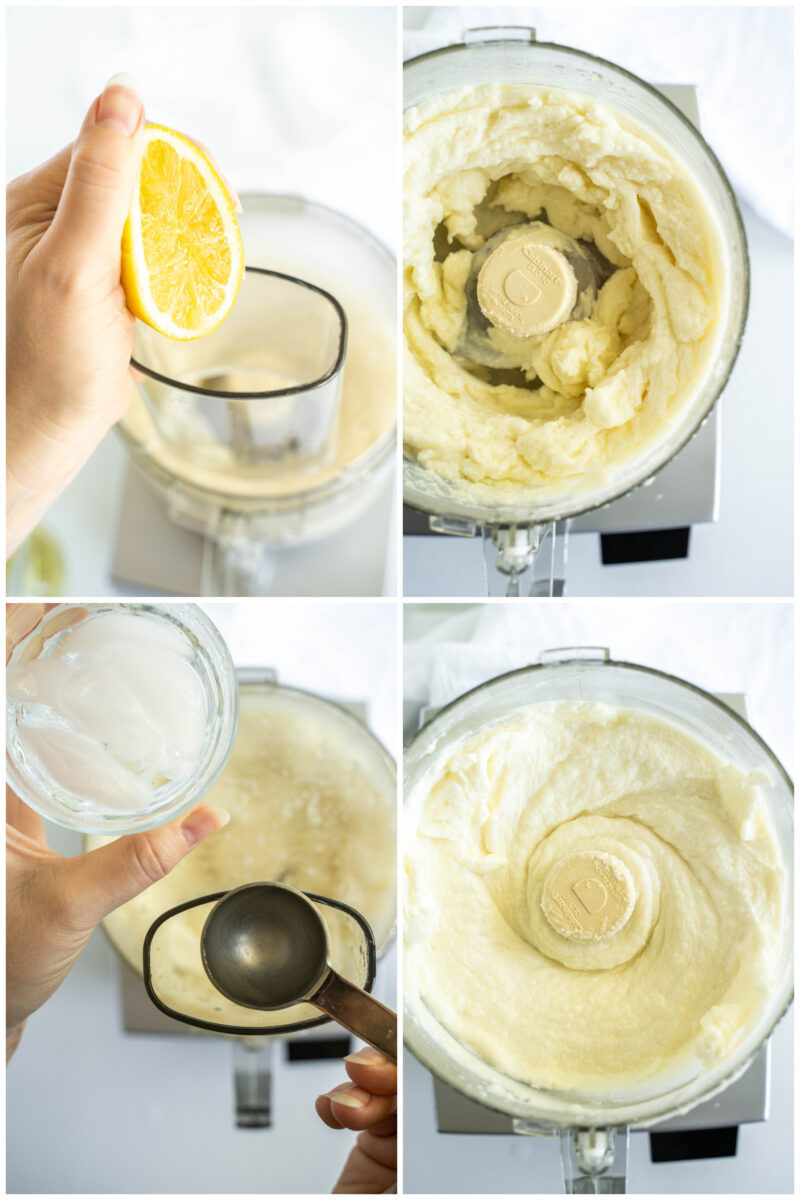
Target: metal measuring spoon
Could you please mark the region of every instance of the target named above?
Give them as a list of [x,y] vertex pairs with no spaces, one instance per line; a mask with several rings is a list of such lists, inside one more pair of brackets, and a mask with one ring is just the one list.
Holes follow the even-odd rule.
[[397,1059],[397,1014],[334,971],[330,961],[330,945],[326,925],[312,903],[298,890],[279,883],[257,883],[235,889],[218,901],[207,917],[201,935],[201,954],[205,971],[216,988],[229,999],[244,1007],[269,1010],[281,1009],[307,1001],[396,1063]]

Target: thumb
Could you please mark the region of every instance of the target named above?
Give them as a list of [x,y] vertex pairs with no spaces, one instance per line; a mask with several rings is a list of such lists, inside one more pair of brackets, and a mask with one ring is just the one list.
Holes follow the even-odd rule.
[[197,845],[224,826],[231,817],[225,810],[208,805],[200,804],[171,823],[140,834],[122,837],[107,845],[74,858],[62,860],[59,872],[70,900],[71,919],[79,929],[90,929],[117,907],[125,903],[165,876]]
[[74,146],[64,186],[49,233],[50,245],[64,256],[68,265],[83,266],[96,254],[118,266],[122,233],[140,168],[143,150],[144,108],[136,83],[129,75],[115,75],[109,82],[101,95],[90,108]]

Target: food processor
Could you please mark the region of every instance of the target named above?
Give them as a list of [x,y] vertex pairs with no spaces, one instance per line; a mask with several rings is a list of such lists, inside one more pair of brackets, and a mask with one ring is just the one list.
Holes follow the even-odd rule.
[[[724,253],[723,301],[714,360],[696,394],[670,418],[661,437],[639,454],[620,464],[606,480],[550,500],[528,493],[492,495],[490,488],[460,489],[418,463],[409,452],[404,457],[403,492],[415,533],[419,531],[415,513],[423,514],[430,532],[483,538],[487,563],[487,592],[520,595],[520,581],[529,573],[531,595],[555,595],[563,585],[568,523],[584,514],[577,528],[604,528],[603,516],[612,502],[630,498],[623,528],[630,529],[631,506],[649,499],[641,491],[629,498],[633,490],[652,483],[657,472],[668,466],[707,422],[731,372],[743,334],[749,296],[749,266],[744,231],[736,200],[721,166],[691,120],[659,90],[612,63],[569,47],[537,42],[535,30],[519,27],[468,29],[461,42],[411,59],[404,65],[404,106],[409,109],[455,89],[494,83],[550,86],[596,98],[667,144],[696,180],[718,229]],[[495,245],[483,269],[504,249]]]
[[[312,1059],[337,1037],[336,1057],[347,1052],[337,1045],[341,1031],[331,1036],[331,1021],[307,1002],[274,1012],[246,1008],[220,995],[207,978],[201,962],[201,931],[214,906],[227,892],[268,879],[309,893],[325,921],[334,951],[333,966],[358,986],[394,1005],[394,996],[382,995],[377,965],[394,944],[396,897],[394,887],[394,850],[383,855],[382,844],[395,846],[395,765],[367,725],[364,704],[340,703],[278,682],[276,673],[268,668],[239,668],[240,739],[257,739],[263,713],[274,722],[277,736],[282,710],[301,717],[309,725],[324,720],[329,756],[349,765],[343,771],[368,773],[375,789],[360,798],[351,783],[348,795],[354,797],[347,813],[339,816],[345,828],[333,828],[324,814],[335,812],[335,802],[323,780],[317,788],[299,776],[296,787],[280,760],[273,767],[275,773],[271,789],[268,774],[250,740],[236,746],[228,767],[207,800],[222,803],[233,815],[227,826],[194,853],[205,855],[201,880],[190,879],[178,866],[171,880],[162,881],[129,905],[113,913],[101,925],[120,960],[121,997],[126,1030],[132,1033],[224,1036],[232,1043],[236,1124],[242,1128],[271,1127],[273,1120],[273,1079],[278,1045],[288,1045],[298,1058]],[[298,857],[287,838],[292,820],[314,835],[314,849],[306,861]],[[325,894],[319,885],[328,861],[337,864],[346,894]],[[354,854],[355,830],[368,831],[373,852],[369,861]],[[269,808],[270,794],[289,788],[293,795],[278,802],[281,820]],[[101,844],[100,838],[88,838],[87,849]],[[244,805],[237,814],[236,794]],[[361,897],[360,906],[348,902]]]
[[415,992],[406,975],[404,1007],[404,1034],[407,1047],[440,1082],[476,1107],[505,1117],[502,1129],[520,1134],[555,1136],[560,1139],[564,1190],[573,1193],[625,1192],[627,1130],[649,1128],[672,1121],[730,1088],[752,1064],[792,1000],[793,978],[790,886],[793,873],[792,785],[782,765],[748,723],[729,705],[685,681],[650,668],[612,660],[607,649],[581,647],[545,652],[537,663],[486,682],[442,709],[412,738],[404,757],[405,793],[407,798],[434,764],[482,725],[502,720],[519,709],[538,702],[602,702],[657,718],[702,743],[706,748],[756,782],[775,829],[780,864],[787,882],[781,933],[779,977],[763,1008],[734,1049],[713,1066],[699,1066],[670,1081],[656,1079],[638,1088],[603,1097],[533,1088],[491,1067],[467,1046],[456,1040]]
[[[138,395],[118,427],[136,465],[168,521],[184,532],[176,558],[193,539],[202,538],[201,594],[258,595],[282,590],[282,574],[291,555],[302,557],[303,582],[292,576],[291,593],[326,594],[332,590],[314,565],[329,557],[330,546],[362,539],[363,577],[354,583],[352,594],[380,594],[383,577],[395,434],[395,333],[396,269],[393,257],[371,233],[344,215],[298,196],[242,195],[243,215],[239,218],[248,269],[231,316],[212,335],[190,343],[173,343],[139,323],[133,359]],[[140,501],[125,494],[119,544],[115,574],[134,574],[132,545],[146,535],[154,546],[158,540],[138,525]],[[171,582],[166,564],[150,564],[151,584],[194,595],[194,581]],[[371,530],[377,519],[383,533]]]

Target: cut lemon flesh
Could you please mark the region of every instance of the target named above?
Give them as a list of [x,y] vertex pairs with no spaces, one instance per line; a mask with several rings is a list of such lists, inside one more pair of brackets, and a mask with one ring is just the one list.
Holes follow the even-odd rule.
[[140,176],[123,233],[121,278],[129,310],[143,322],[175,340],[189,340],[205,335],[219,326],[231,310],[241,283],[244,266],[242,241],[232,201],[216,169],[204,152],[184,136],[161,126],[148,124]]

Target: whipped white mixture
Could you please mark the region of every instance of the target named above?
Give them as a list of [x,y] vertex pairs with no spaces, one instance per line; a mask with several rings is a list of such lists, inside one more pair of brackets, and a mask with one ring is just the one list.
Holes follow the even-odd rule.
[[[630,463],[656,443],[698,392],[712,367],[726,277],[719,235],[704,194],[666,145],[619,113],[589,97],[548,87],[485,85],[441,95],[407,113],[404,191],[404,439],[409,452],[436,477],[479,503],[553,497],[605,484],[621,463]],[[470,362],[468,284],[487,240],[503,230],[521,231],[538,222],[605,257],[607,277],[595,299],[543,334],[522,336],[498,326],[486,334],[497,373]]]
[[[205,799],[230,811],[231,822],[192,852],[170,874],[106,918],[105,926],[124,957],[141,972],[143,940],[148,928],[160,914],[185,900],[262,880],[272,880],[349,903],[369,920],[379,949],[391,935],[396,909],[396,782],[394,772],[367,732],[327,703],[284,689],[240,687],[240,722],[236,741],[227,765]],[[203,905],[165,924],[154,948],[159,951],[157,991],[177,1009],[211,1021],[250,1025],[280,1024],[319,1017],[319,1011],[306,1004],[273,1013],[245,1009],[225,999],[207,980],[200,956],[200,932],[210,909]],[[354,982],[364,983],[361,939],[352,920],[320,905],[330,935],[333,965]],[[88,843],[93,846],[108,840],[94,837]]]
[[92,612],[79,624],[47,640],[39,658],[9,664],[6,677],[7,703],[12,706],[17,755],[52,791],[65,793],[83,809],[111,813],[141,810],[153,803],[157,788],[189,778],[198,769],[209,716],[203,681],[193,664],[193,648],[187,637],[169,622],[150,613]]
[[410,795],[406,837],[407,873],[405,991],[411,1008],[425,1006],[447,1030],[492,1067],[535,1087],[606,1096],[614,1089],[638,1088],[657,1077],[683,1081],[729,1056],[762,1015],[781,967],[786,931],[786,885],[772,819],[755,782],[677,728],[638,712],[596,703],[543,703],[527,707],[447,748]]

